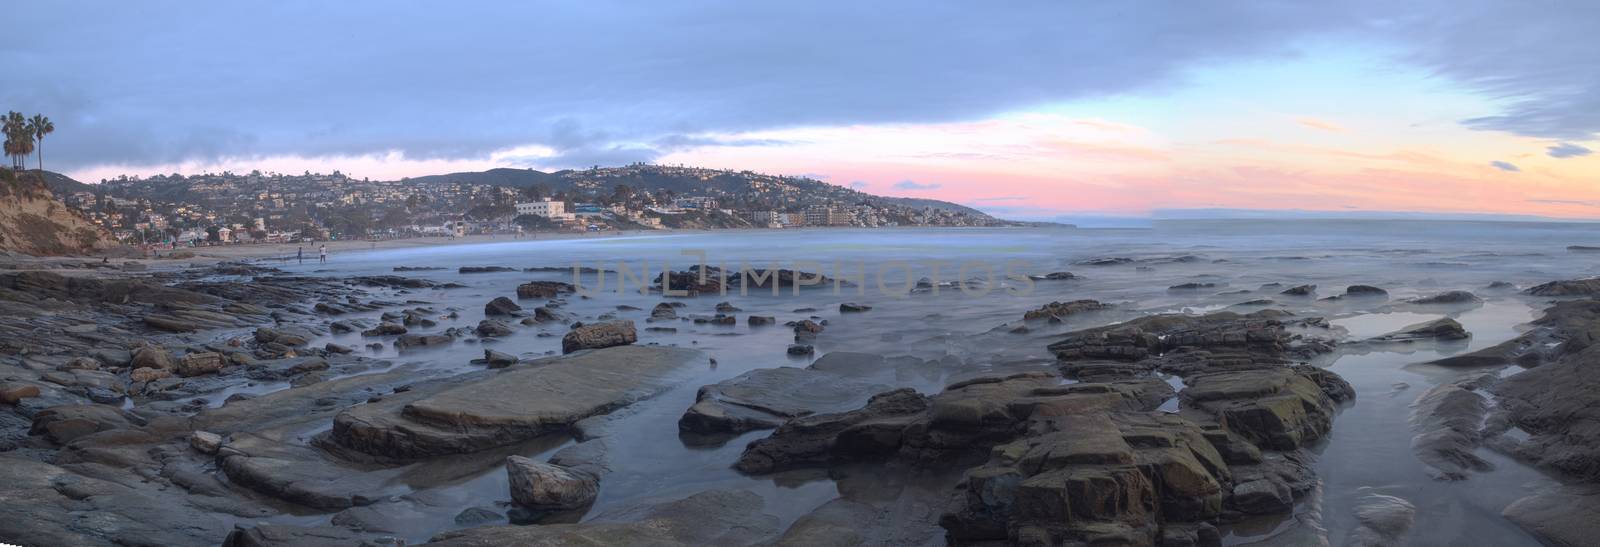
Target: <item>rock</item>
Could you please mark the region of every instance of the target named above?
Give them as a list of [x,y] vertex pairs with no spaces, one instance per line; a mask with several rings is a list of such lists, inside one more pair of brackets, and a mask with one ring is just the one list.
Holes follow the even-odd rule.
[[1029,311],[1024,314],[1024,320],[1028,321],[1055,318],[1060,318],[1080,313],[1106,309],[1111,306],[1092,300],[1076,300],[1067,302],[1052,302],[1037,309]]
[[481,337],[501,337],[513,335],[516,332],[511,327],[503,322],[491,319],[485,319],[478,324],[474,331]]
[[58,444],[65,444],[83,436],[103,431],[122,429],[126,429],[132,426],[127,415],[119,408],[106,405],[89,404],[91,405],[67,405],[51,407],[40,411],[34,415],[29,435],[43,435],[52,442]]
[[1506,518],[1528,532],[1544,544],[1561,547],[1579,547],[1593,544],[1595,538],[1600,532],[1600,488],[1593,485],[1559,487],[1522,498],[1508,505],[1502,513]]
[[1461,324],[1453,319],[1446,317],[1431,321],[1409,325],[1398,330],[1372,338],[1368,341],[1389,343],[1393,342],[1408,343],[1428,340],[1447,341],[1463,340],[1472,337]]
[[133,370],[130,374],[130,379],[134,382],[148,382],[171,377],[173,373],[165,369],[153,368],[139,368]]
[[553,281],[533,281],[518,286],[516,290],[518,299],[549,299],[556,298],[563,294],[570,294],[575,292],[575,287],[569,283]]
[[1082,277],[1066,271],[1061,271],[1059,272],[1053,272],[1046,274],[1029,276],[1035,280],[1067,280],[1082,279]]
[[215,373],[221,370],[226,362],[220,353],[213,352],[188,353],[178,360],[176,372],[179,376],[190,377]]
[[408,333],[407,327],[393,322],[383,322],[371,329],[366,330],[361,333],[364,336],[368,336],[403,335]]
[[418,388],[379,402],[344,409],[333,419],[332,439],[343,447],[381,457],[403,459],[479,451],[566,430],[579,419],[602,414],[650,397],[675,384],[679,369],[692,363],[704,363],[705,357],[696,351],[668,347],[620,346],[535,361],[527,365],[453,379],[451,384],[428,390]]
[[738,312],[742,310],[728,302],[719,302],[714,309],[718,314],[730,314]]
[[406,334],[399,337],[395,340],[394,345],[399,350],[404,351],[437,347],[447,346],[453,343],[454,338],[443,335],[432,335]]
[[1215,288],[1219,286],[1215,283],[1205,282],[1189,282],[1168,287],[1168,291],[1190,291],[1204,289]]
[[485,305],[485,315],[490,316],[508,316],[515,315],[523,309],[510,299],[505,297],[497,297]]
[[1237,484],[1232,488],[1230,502],[1241,511],[1248,514],[1279,514],[1288,512],[1293,509],[1294,499],[1292,491],[1283,483],[1264,479],[1257,479]]
[[308,330],[300,327],[267,328],[263,327],[257,329],[254,334],[255,339],[259,344],[276,343],[292,347],[304,346],[317,335]]
[[196,331],[201,329],[200,325],[193,321],[169,315],[157,314],[149,314],[144,319],[144,323],[148,326],[160,330],[179,333]]
[[203,431],[194,431],[189,438],[189,445],[201,454],[215,455],[223,444],[223,437],[217,434]]
[[752,315],[747,317],[747,325],[751,327],[772,325],[776,323],[776,318],[772,316],[762,316]]
[[[1186,378],[1188,386],[1178,394],[1184,403],[1212,414],[1224,427],[1263,448],[1279,450],[1291,450],[1305,446],[1330,432],[1337,403],[1315,379],[1286,367],[1264,369],[1200,374]],[[1330,377],[1341,385],[1339,393],[1353,393],[1346,382],[1329,373],[1324,378]]]
[[6,383],[0,383],[0,403],[11,405],[18,405],[23,399],[39,397],[41,393],[37,385],[8,382]]
[[788,355],[795,356],[807,356],[812,355],[816,352],[813,346],[804,344],[791,344],[786,351]]
[[766,540],[778,531],[778,517],[762,513],[764,502],[760,496],[747,491],[712,490],[695,494],[684,499],[651,506],[624,508],[605,513],[576,524],[549,524],[533,526],[486,526],[442,533],[433,538],[430,547],[471,547],[505,545],[641,545],[663,546],[754,545]]
[[533,510],[569,510],[587,507],[593,503],[598,493],[598,478],[587,472],[535,461],[521,456],[509,456],[505,463],[510,485],[511,496],[518,505]]
[[517,269],[508,267],[498,266],[463,266],[458,269],[458,274],[472,274],[487,273],[510,272],[518,271]]
[[1527,294],[1544,297],[1593,296],[1600,295],[1600,278],[1586,278],[1586,279],[1554,281],[1534,286],[1526,290]]
[[1129,264],[1134,262],[1134,259],[1123,257],[1103,257],[1099,258],[1094,258],[1079,260],[1073,264],[1089,266],[1111,266]]
[[839,310],[840,313],[856,313],[868,311],[872,309],[872,306],[852,302],[840,303]]
[[174,370],[176,366],[171,353],[164,348],[157,346],[143,346],[135,350],[132,354],[131,367],[136,369],[143,368],[152,368],[162,370]]
[[1291,296],[1310,296],[1315,294],[1317,286],[1312,284],[1296,286],[1282,291],[1280,294]]
[[342,527],[327,526],[304,527],[260,522],[251,527],[239,525],[222,540],[221,547],[342,547],[356,545],[376,545],[361,534]]
[[497,351],[485,349],[483,361],[491,368],[503,368],[515,364],[520,360],[517,356]]
[[656,305],[652,310],[651,315],[651,319],[662,320],[668,320],[677,319],[676,309],[668,303],[663,302]]
[[97,359],[86,357],[78,357],[70,360],[58,367],[59,370],[67,371],[76,370],[99,370],[101,363]]
[[632,344],[637,341],[637,335],[633,320],[621,320],[580,326],[568,332],[562,339],[562,352],[567,353],[587,349],[597,349]]
[[1456,290],[1411,300],[1411,303],[1421,305],[1449,305],[1478,304],[1483,302],[1483,300],[1469,292],[1465,291]]
[[456,525],[469,528],[495,522],[506,520],[505,516],[491,509],[480,507],[472,507],[462,511],[455,516],[453,520]]
[[353,348],[330,342],[324,345],[324,351],[335,354],[349,354],[354,352]]
[[789,419],[821,412],[839,412],[858,407],[866,402],[870,394],[886,390],[886,386],[855,381],[830,372],[788,367],[753,370],[734,378],[702,387],[697,394],[696,401],[679,420],[679,431],[702,434],[725,434],[777,427]]
[[[900,439],[897,433],[909,425],[910,418],[922,415],[928,408],[928,399],[910,389],[901,389],[874,395],[863,408],[842,413],[805,416],[784,423],[769,437],[755,441],[748,445],[735,466],[744,473],[768,473],[789,469],[826,465],[836,460],[849,460],[863,456],[874,448],[892,451],[898,448]],[[838,439],[848,431],[852,439],[858,436],[863,443],[860,447]],[[874,435],[881,432],[884,438],[874,439]],[[877,442],[870,449],[868,442]]]
[[1385,290],[1378,287],[1367,285],[1350,285],[1346,290],[1344,294],[1348,297],[1387,297],[1389,293]]
[[1416,511],[1414,505],[1401,498],[1379,494],[1370,493],[1361,497],[1355,510],[1355,515],[1359,525],[1350,535],[1344,545],[1355,547],[1381,547],[1405,545],[1407,536],[1414,521]]

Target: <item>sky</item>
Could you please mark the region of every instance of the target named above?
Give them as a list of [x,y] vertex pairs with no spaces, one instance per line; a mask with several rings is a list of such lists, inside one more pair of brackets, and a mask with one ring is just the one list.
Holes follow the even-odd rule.
[[651,162],[803,175],[877,194],[944,199],[1014,219],[1079,214],[1143,216],[1175,210],[1397,211],[1600,218],[1600,57],[1588,45],[1600,23],[1600,1],[1096,2],[876,2],[592,1],[576,2],[95,2],[67,0],[10,5],[8,39],[0,42],[0,109],[47,114],[58,128],[43,143],[44,166],[90,183],[124,174],[332,170],[378,180],[499,167],[555,169]]

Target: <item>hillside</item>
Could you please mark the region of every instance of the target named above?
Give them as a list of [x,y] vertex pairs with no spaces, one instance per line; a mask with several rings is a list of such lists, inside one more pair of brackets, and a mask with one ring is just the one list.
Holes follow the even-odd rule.
[[900,211],[898,216],[904,217],[925,209],[944,211],[970,217],[986,224],[1002,224],[1006,223],[972,208],[941,200],[878,196],[808,178],[763,174],[753,172],[639,164],[630,166],[548,172],[526,169],[499,168],[481,172],[466,172],[410,178],[407,182],[490,184],[523,188],[536,187],[547,193],[565,193],[591,197],[611,195],[621,186],[633,191],[684,197],[715,197],[725,207],[742,210],[764,210],[795,211],[811,205],[841,204],[850,205],[871,205]]
[[21,173],[0,169],[0,251],[40,256],[87,253],[113,245],[110,235],[103,229],[91,223],[79,212],[65,205],[51,193],[51,188],[35,173]]

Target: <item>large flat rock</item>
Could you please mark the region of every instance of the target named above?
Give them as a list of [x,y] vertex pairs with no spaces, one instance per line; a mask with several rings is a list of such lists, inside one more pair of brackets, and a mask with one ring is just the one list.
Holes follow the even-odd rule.
[[776,428],[788,419],[823,412],[841,412],[863,406],[872,394],[889,390],[888,386],[857,381],[830,372],[790,367],[755,370],[716,384],[704,386],[698,392],[696,402],[678,422],[681,431],[705,434],[738,433],[751,430]]
[[529,526],[486,526],[441,534],[425,545],[440,547],[483,547],[509,545],[625,545],[676,546],[753,545],[776,534],[779,519],[762,511],[764,503],[760,496],[747,491],[709,490],[676,501],[609,512],[582,523]]
[[578,420],[610,411],[653,396],[674,384],[687,364],[704,358],[698,351],[678,348],[639,346],[620,346],[545,359],[499,371],[416,398],[398,397],[347,409],[335,417],[332,436],[340,445],[371,455],[389,458],[416,458],[455,453],[467,453],[521,441],[565,429]]

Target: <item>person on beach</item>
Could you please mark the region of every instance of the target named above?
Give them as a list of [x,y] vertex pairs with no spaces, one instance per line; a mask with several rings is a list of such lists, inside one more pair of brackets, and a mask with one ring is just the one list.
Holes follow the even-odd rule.
[[303,247],[297,247],[297,259],[300,264],[303,264]]
[[319,259],[321,263],[326,263],[327,259],[327,249],[325,244],[320,246],[319,251]]

